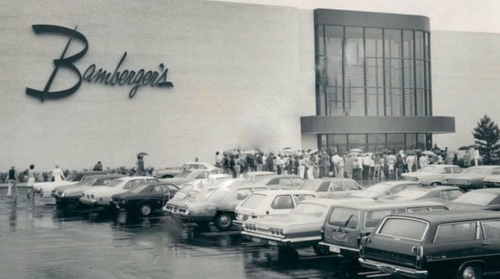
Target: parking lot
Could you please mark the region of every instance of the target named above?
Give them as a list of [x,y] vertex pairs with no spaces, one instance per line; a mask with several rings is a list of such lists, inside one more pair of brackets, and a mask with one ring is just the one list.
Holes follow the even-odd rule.
[[284,265],[269,261],[266,255],[268,250],[244,240],[237,232],[219,233],[213,226],[207,231],[199,231],[195,225],[185,224],[173,217],[157,215],[149,218],[129,218],[125,213],[111,214],[103,210],[89,209],[59,209],[52,205],[45,205],[37,199],[34,209],[31,205],[31,200],[26,199],[25,190],[21,188],[17,202],[6,197],[6,189],[0,189],[0,246],[2,250],[0,258],[0,278],[176,278],[367,278],[363,272],[338,258],[329,256],[317,257],[311,249],[300,250],[301,261]]

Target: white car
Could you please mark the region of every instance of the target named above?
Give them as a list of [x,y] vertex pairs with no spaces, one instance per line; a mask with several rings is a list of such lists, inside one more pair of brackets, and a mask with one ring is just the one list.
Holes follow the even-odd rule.
[[124,193],[137,187],[137,186],[151,183],[160,181],[152,177],[142,176],[135,176],[133,177],[125,177],[117,179],[111,182],[104,186],[90,189],[83,191],[82,196],[80,198],[80,202],[86,205],[97,206],[110,206],[111,196],[118,194]]
[[401,174],[404,180],[409,180],[419,182],[424,186],[433,185],[441,185],[445,184],[445,177],[451,174],[462,174],[462,169],[455,165],[427,165],[420,169],[415,172]]
[[258,218],[268,216],[289,214],[297,205],[299,202],[308,198],[317,198],[316,192],[300,190],[269,190],[267,191],[261,191],[250,195],[238,206],[237,206],[235,211],[237,222],[245,221],[250,218]]
[[45,196],[51,198],[51,194],[54,189],[59,186],[73,185],[89,176],[94,175],[105,175],[109,173],[105,171],[87,171],[85,172],[75,172],[69,175],[65,180],[56,182],[55,181],[51,182],[39,182],[34,184],[34,191],[40,193],[40,197]]

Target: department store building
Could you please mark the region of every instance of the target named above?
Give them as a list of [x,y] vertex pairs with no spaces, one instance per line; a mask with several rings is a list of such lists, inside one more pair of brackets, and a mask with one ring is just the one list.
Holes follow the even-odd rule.
[[370,152],[386,149],[430,149],[434,134],[455,133],[455,118],[448,116],[438,116],[433,114],[433,96],[442,93],[433,91],[430,19],[420,16],[317,9],[305,10],[295,8],[206,1],[84,1],[45,2],[32,6],[29,1],[7,0],[0,12],[2,27],[2,51],[0,55],[0,83],[3,89],[2,98],[0,142],[1,170],[16,165],[23,169],[32,163],[48,171],[56,164],[69,169],[89,168],[101,160],[105,167],[133,166],[137,152],[147,152],[146,165],[156,167],[177,166],[196,157],[211,163],[215,152],[236,148],[274,152],[286,147],[301,149],[324,149],[342,151],[357,147]]

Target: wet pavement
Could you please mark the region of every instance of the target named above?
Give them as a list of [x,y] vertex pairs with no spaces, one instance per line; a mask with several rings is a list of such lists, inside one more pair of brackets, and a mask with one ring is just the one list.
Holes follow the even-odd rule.
[[283,264],[268,260],[266,254],[269,250],[245,240],[238,232],[219,233],[216,229],[211,227],[202,231],[196,225],[185,224],[171,216],[158,215],[148,218],[131,218],[123,212],[116,214],[102,210],[83,208],[59,208],[53,205],[46,205],[37,197],[34,208],[26,197],[25,189],[20,189],[18,200],[6,198],[6,189],[0,189],[0,279],[25,278],[103,278],[248,278],[332,278],[369,278],[371,273],[366,274],[346,260],[330,256],[317,257],[311,248],[298,250],[300,257],[298,262]]

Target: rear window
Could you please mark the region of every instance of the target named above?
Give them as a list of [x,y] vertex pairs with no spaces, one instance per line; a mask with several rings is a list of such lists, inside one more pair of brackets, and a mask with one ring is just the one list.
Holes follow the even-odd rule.
[[333,208],[333,210],[331,214],[329,219],[329,223],[330,225],[339,227],[355,229],[358,227],[360,211],[356,209],[344,208]]
[[379,230],[378,234],[398,238],[410,239],[413,240],[420,241],[423,239],[428,226],[428,224],[422,221],[408,219],[391,218],[387,219]]
[[257,194],[253,194],[241,204],[241,207],[254,209],[258,207],[258,206],[263,200],[266,196],[267,195]]
[[315,217],[321,217],[321,216],[327,208],[326,206],[322,205],[315,204],[311,204],[303,203],[305,204],[300,204],[289,214],[298,215],[308,216]]

